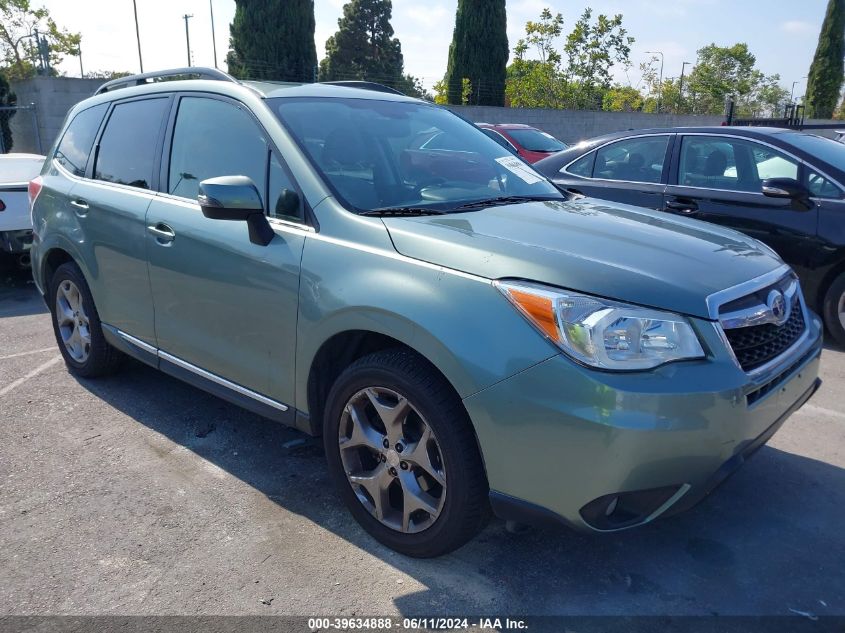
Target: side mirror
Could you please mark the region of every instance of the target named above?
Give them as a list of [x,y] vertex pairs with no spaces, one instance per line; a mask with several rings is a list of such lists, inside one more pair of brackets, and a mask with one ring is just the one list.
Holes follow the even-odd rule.
[[267,220],[258,190],[252,180],[245,176],[224,176],[204,180],[199,184],[198,201],[205,217],[213,220],[244,221],[248,224],[250,241],[265,247],[273,239],[274,233]]
[[797,200],[808,200],[811,195],[810,190],[797,180],[790,178],[770,178],[762,181],[762,192],[765,196],[775,198]]

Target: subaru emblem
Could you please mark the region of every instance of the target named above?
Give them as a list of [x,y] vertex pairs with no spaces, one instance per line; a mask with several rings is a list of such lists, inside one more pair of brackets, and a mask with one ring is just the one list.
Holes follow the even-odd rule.
[[769,294],[767,300],[767,306],[776,324],[781,325],[787,320],[787,312],[785,299],[783,293],[778,290],[772,290]]

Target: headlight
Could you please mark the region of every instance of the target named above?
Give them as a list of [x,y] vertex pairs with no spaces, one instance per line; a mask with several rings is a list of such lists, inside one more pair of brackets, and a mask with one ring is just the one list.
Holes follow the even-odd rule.
[[606,370],[645,370],[676,360],[703,358],[705,354],[696,335],[687,319],[679,315],[621,303],[526,282],[495,282],[496,286],[510,301],[538,330],[562,348],[565,353],[585,364]]

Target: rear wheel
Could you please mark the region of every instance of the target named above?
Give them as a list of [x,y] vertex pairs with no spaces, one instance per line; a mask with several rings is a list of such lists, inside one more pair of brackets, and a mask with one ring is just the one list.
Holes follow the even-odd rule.
[[49,297],[54,331],[59,348],[70,371],[75,375],[88,378],[103,376],[113,373],[119,368],[124,356],[105,340],[98,314],[89,289],[84,277],[76,264],[72,262],[67,262],[58,268],[51,279],[48,297]]
[[823,308],[823,313],[825,323],[829,332],[839,345],[845,347],[845,273],[841,273],[834,281],[831,285],[826,295]]
[[339,376],[329,395],[324,426],[324,442],[331,475],[342,497],[355,518],[369,533],[386,545],[404,554],[419,557],[431,557],[446,553],[464,544],[482,528],[488,516],[487,484],[473,430],[461,402],[445,379],[423,359],[409,351],[399,349],[379,352],[358,360]]

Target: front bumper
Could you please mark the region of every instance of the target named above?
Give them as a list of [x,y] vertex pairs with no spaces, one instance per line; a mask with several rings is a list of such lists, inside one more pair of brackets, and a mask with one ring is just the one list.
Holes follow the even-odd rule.
[[670,364],[650,372],[624,374],[600,372],[581,367],[562,355],[554,357],[464,400],[475,426],[486,467],[494,511],[503,518],[529,522],[563,522],[579,529],[605,531],[628,528],[691,507],[710,492],[771,437],[784,421],[811,397],[819,385],[818,372],[821,349],[821,322],[813,315],[806,344],[767,375],[753,380],[739,369],[717,340],[706,341],[715,353],[705,361]]

